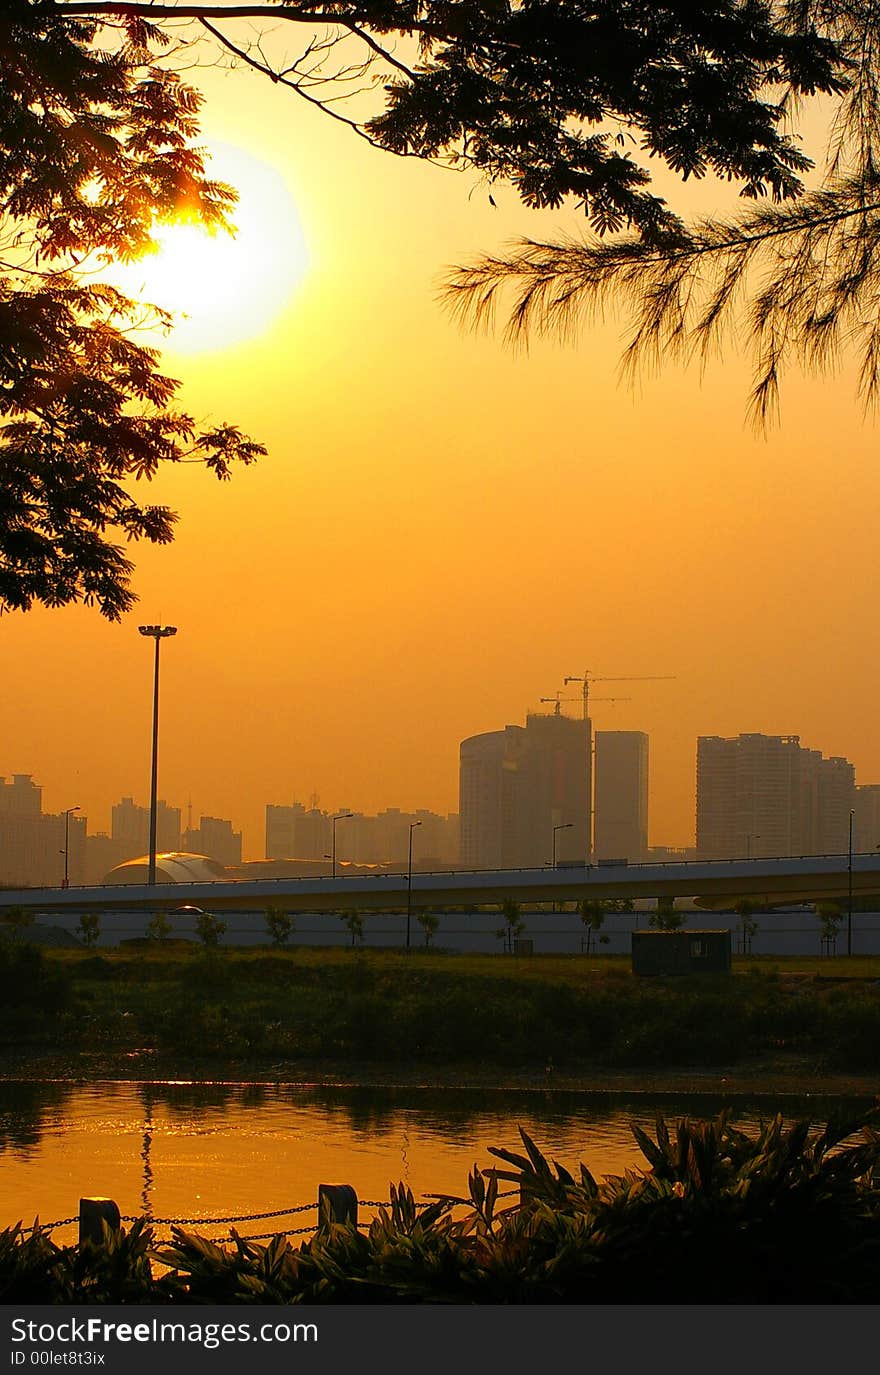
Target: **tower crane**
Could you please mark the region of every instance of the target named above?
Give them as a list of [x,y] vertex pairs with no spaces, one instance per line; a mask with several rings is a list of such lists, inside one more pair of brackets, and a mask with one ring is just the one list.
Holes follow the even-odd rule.
[[[572,698],[563,698],[559,692],[553,697],[544,697],[538,700],[542,703],[554,703],[554,716],[561,716],[561,704],[564,702],[574,702],[580,699]],[[615,703],[621,701],[628,701],[633,700],[629,697],[608,697],[606,698],[594,698],[593,701],[608,702]]]
[[[564,678],[564,685],[576,682],[582,683],[583,720],[589,719],[589,699],[590,683],[598,681],[606,682],[633,681],[649,681],[670,680],[674,679],[675,675],[637,675],[615,676],[595,676],[589,670],[585,670],[582,676],[568,676]],[[616,700],[614,699],[595,699],[599,700]]]
[[[571,675],[564,678],[564,685],[580,681],[582,688],[583,721],[589,721],[589,700],[590,684],[597,681],[608,682],[619,682],[672,680],[676,675],[625,675],[617,676],[595,675],[586,669],[581,676]],[[592,860],[593,850],[593,827],[595,810],[594,806],[593,791],[595,784],[595,772],[592,768],[592,761],[590,757],[590,787],[589,785],[587,828],[589,853],[587,858]]]

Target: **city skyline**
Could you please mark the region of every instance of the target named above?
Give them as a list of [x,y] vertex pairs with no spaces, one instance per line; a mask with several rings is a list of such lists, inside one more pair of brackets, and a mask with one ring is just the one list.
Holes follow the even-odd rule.
[[[427,806],[420,798],[408,807],[389,801],[373,808],[358,807],[347,799],[330,801],[316,790],[302,798],[288,791],[288,801],[264,799],[259,805],[259,819],[250,835],[241,819],[246,809],[233,807],[229,817],[221,817],[221,809],[193,805],[192,799],[169,801],[160,781],[159,796],[159,849],[189,849],[208,852],[209,847],[197,843],[201,824],[218,822],[222,827],[234,828],[241,859],[246,862],[272,857],[272,848],[268,841],[267,816],[270,811],[284,812],[294,808],[328,817],[338,810],[353,814],[360,820],[395,814],[413,816],[423,814],[450,821],[458,817],[462,798],[457,785],[455,806],[448,809]],[[636,784],[634,775],[627,788],[636,788],[640,801],[635,802],[636,793],[628,792],[624,811],[634,805],[640,816],[638,827],[641,832],[647,815],[647,850],[694,851],[698,848],[699,778],[699,756],[702,745],[721,736],[698,737],[693,743],[690,791],[693,818],[689,835],[667,838],[668,828],[665,818],[654,818],[653,799],[655,791],[655,740],[645,731],[597,730],[591,717],[593,765],[595,771],[597,745],[604,739],[606,750],[617,740],[628,750],[627,741],[643,740],[644,762],[625,766],[638,768],[640,781]],[[80,803],[66,805],[75,815],[72,820],[76,837],[87,828],[89,840],[118,837],[115,815],[121,806],[128,805],[141,814],[142,826],[147,827],[148,793],[129,790],[96,813]],[[880,818],[880,783],[860,772],[857,764],[844,758],[843,762],[851,765],[860,799],[859,835],[877,829],[880,838],[880,826],[867,819],[876,813]],[[55,798],[35,771],[9,771],[0,780],[9,779],[10,783],[0,788],[0,801],[4,792],[13,793],[12,780],[27,780],[42,797],[43,816],[55,816],[64,812],[59,798]],[[799,735],[776,736],[766,732],[748,732],[738,731],[727,737],[728,741],[751,738],[766,740],[784,739],[803,740]],[[176,815],[180,845],[163,844],[162,830],[170,813]],[[526,713],[526,719],[543,720],[562,719],[577,726],[580,717],[543,711]],[[568,834],[560,836],[559,846],[561,857],[571,848]],[[823,751],[811,748],[808,742],[801,747],[803,753],[819,756]],[[525,736],[523,727],[507,726],[507,730]],[[609,841],[602,841],[600,858],[606,857]],[[485,734],[485,739],[505,734],[497,730]],[[837,759],[829,753],[822,762],[827,765]],[[192,846],[182,843],[187,833],[193,839]],[[649,743],[652,763],[648,770],[647,759]],[[448,858],[448,844],[441,846],[444,857]],[[537,849],[548,847],[539,839]],[[313,857],[310,850],[309,855],[289,856],[297,858]],[[462,745],[479,737],[466,737]],[[597,795],[594,776],[594,808]],[[865,849],[875,849],[875,845],[866,843]],[[625,753],[621,758],[621,767],[628,757]],[[648,793],[647,808],[643,797]],[[339,836],[344,846],[344,832]]]

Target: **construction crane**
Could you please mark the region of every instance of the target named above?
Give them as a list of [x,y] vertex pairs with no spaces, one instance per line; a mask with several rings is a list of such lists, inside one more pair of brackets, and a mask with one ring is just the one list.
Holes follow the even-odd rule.
[[[578,682],[582,683],[582,702],[584,723],[589,720],[589,692],[591,682],[599,681],[606,682],[610,681],[617,682],[672,680],[676,675],[650,675],[598,676],[592,674],[588,669],[581,676],[566,676],[563,681],[566,686],[571,683]],[[593,829],[595,807],[592,794],[595,784],[595,771],[592,767],[592,759],[590,759],[590,782],[588,802],[587,829],[589,853],[587,858],[592,861],[594,844]]]
[[[564,702],[573,702],[579,700],[574,698],[562,698],[560,691],[553,697],[546,697],[539,699],[541,703],[555,703],[554,716],[561,716],[561,704]],[[629,697],[610,697],[604,698],[592,699],[595,701],[616,703],[614,702],[627,701],[633,700]]]
[[[583,720],[589,719],[589,691],[591,682],[648,681],[670,680],[674,679],[676,675],[637,675],[615,676],[595,676],[589,670],[585,670],[582,676],[568,676],[564,678],[564,685],[576,682],[582,683]],[[594,699],[598,700],[616,700],[614,699]]]

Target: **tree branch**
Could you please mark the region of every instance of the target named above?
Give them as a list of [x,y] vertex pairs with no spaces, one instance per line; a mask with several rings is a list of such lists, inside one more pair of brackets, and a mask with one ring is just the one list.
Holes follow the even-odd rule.
[[[197,20],[260,19],[281,20],[294,23],[327,24],[339,23],[351,29],[364,21],[364,10],[338,0],[322,0],[327,9],[307,9],[292,5],[243,4],[226,7],[216,5],[152,3],[148,0],[56,0],[56,9],[70,15],[115,18],[137,17],[148,20],[163,19],[193,19]],[[453,32],[440,25],[421,22],[409,18],[399,26],[399,32],[420,34],[440,39],[453,37]]]

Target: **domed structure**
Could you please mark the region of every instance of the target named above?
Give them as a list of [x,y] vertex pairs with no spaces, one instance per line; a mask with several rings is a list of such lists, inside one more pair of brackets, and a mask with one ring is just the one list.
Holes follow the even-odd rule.
[[[179,852],[165,852],[156,855],[156,883],[203,882],[214,882],[229,878],[230,874],[224,866],[208,856]],[[104,878],[104,885],[146,885],[149,880],[149,855],[128,860],[114,867]]]

